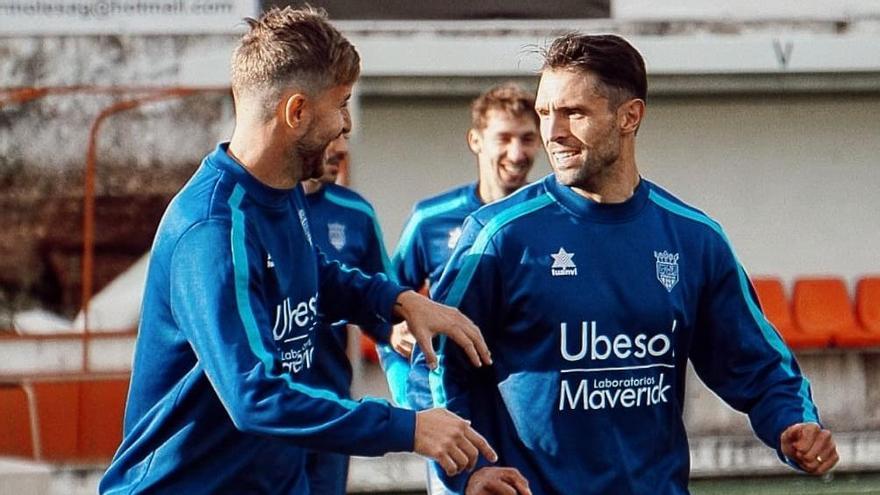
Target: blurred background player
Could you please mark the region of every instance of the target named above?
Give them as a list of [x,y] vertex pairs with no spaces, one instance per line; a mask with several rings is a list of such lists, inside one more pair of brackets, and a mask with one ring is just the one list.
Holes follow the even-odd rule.
[[839,460],[831,433],[821,427],[808,382],[788,348],[760,310],[754,292],[723,231],[716,222],[640,176],[636,163],[636,134],[644,118],[647,82],[643,58],[631,45],[617,35],[568,35],[554,41],[546,54],[536,101],[542,137],[554,174],[470,215],[444,275],[431,292],[438,300],[458,307],[481,327],[495,359],[492,368],[474,369],[454,345],[439,344],[440,365],[431,375],[436,402],[467,418],[499,448],[499,467],[487,466],[447,481],[455,490],[469,493],[688,494],[690,454],[682,415],[688,359],[705,384],[732,407],[748,415],[754,433],[786,462],[809,473],[824,474]]
[[424,350],[431,354],[430,335],[441,327],[474,352],[475,364],[491,362],[478,329],[458,312],[403,289],[382,275],[371,277],[329,261],[312,245],[301,180],[320,177],[326,145],[350,129],[348,101],[360,71],[360,56],[347,39],[331,26],[322,11],[273,7],[257,20],[248,19],[249,31],[241,37],[231,63],[236,125],[230,142],[219,144],[170,204],[157,232],[150,260],[121,444],[100,484],[100,493],[239,493],[292,494],[308,492],[304,465],[306,449],[314,448],[351,454],[378,455],[393,451],[415,451],[441,462],[449,475],[474,465],[479,449],[494,458],[491,447],[461,419],[440,408],[416,413],[376,400],[350,401],[324,388],[301,383],[300,379],[321,355],[314,342],[319,318],[348,319],[362,325],[378,325],[403,316]]
[[[359,194],[348,188],[335,184],[341,169],[349,166],[350,158],[347,133],[332,140],[325,151],[322,177],[302,181],[308,207],[312,238],[315,244],[328,259],[342,262],[346,267],[359,269],[367,274],[389,273],[389,262],[379,224],[372,206]],[[351,398],[352,367],[347,354],[348,322],[344,321],[324,322],[316,334],[316,346],[321,355],[304,378],[304,382],[327,388],[343,398]],[[330,495],[345,494],[349,460],[347,455],[330,452],[310,451],[306,458],[306,471],[310,488],[309,493]],[[376,341],[389,345],[408,359],[415,341],[404,326],[384,324],[367,331]],[[395,334],[389,335],[392,328]]]
[[[392,261],[392,271],[401,285],[423,290],[438,279],[461,233],[461,226],[465,217],[482,206],[504,197],[526,184],[540,145],[538,122],[534,109],[534,96],[515,83],[506,83],[490,88],[471,103],[471,126],[466,135],[468,146],[477,159],[478,180],[416,203],[405,226]],[[395,401],[422,410],[433,406],[426,373],[411,376],[409,363],[387,346],[379,346],[379,353]]]

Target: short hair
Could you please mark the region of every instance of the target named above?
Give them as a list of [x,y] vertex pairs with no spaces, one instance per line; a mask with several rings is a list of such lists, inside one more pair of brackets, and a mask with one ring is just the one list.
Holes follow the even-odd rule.
[[536,127],[540,125],[539,118],[534,109],[535,101],[534,95],[515,83],[508,82],[494,86],[483,93],[471,103],[472,129],[483,130],[488,124],[488,112],[493,111],[498,111],[515,118],[530,117],[534,120]]
[[641,55],[633,46],[620,36],[610,34],[596,35],[569,33],[556,39],[544,53],[544,62],[542,70],[577,70],[594,74],[605,85],[603,89],[611,107],[617,107],[627,99],[638,98],[647,101],[647,80],[644,60]]
[[308,6],[296,9],[289,7],[281,9],[276,7],[266,11],[259,19],[245,18],[250,30],[240,39],[232,57],[232,87],[234,95],[252,92],[263,93],[265,110],[272,114],[277,99],[284,89],[293,85],[304,91],[320,91],[335,85],[355,83],[360,73],[360,56],[352,44],[335,28],[330,24],[325,11]]

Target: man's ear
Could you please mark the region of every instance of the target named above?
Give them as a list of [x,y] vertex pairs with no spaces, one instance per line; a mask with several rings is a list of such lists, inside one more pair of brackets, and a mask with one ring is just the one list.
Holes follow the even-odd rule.
[[638,129],[645,115],[646,107],[644,100],[638,98],[634,98],[625,102],[618,107],[618,124],[622,134],[626,134],[635,133]]
[[284,123],[289,127],[293,129],[299,129],[303,127],[309,119],[308,104],[308,99],[303,93],[293,93],[288,95],[282,102]]
[[468,130],[466,137],[470,149],[474,154],[478,154],[482,152],[483,141],[482,134],[477,130],[472,128]]

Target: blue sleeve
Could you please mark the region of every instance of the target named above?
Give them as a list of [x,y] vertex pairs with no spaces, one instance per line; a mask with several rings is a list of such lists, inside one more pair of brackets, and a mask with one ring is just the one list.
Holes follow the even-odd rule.
[[410,363],[404,357],[399,354],[388,344],[377,344],[376,348],[380,363],[387,380],[392,399],[397,406],[412,409],[413,407],[408,400],[407,395],[407,382],[410,371]]
[[[366,272],[370,274],[384,273],[389,279],[394,280],[390,272],[390,262],[385,248],[382,232],[377,219],[374,215],[367,215],[367,226],[364,233],[367,248],[360,267]],[[366,326],[361,328],[379,345],[387,345],[391,331],[391,324],[386,321],[374,326]]]
[[[380,364],[385,374],[393,402],[400,407],[409,408],[405,393],[406,379],[409,369],[409,362],[395,351],[389,344],[391,329],[391,324],[385,324],[372,329],[365,329],[377,343],[376,348]],[[364,268],[374,273],[384,273],[393,280],[395,279],[391,268],[391,264],[384,246],[384,240],[380,226],[376,218],[372,216],[368,218],[371,227],[366,235],[368,247],[364,262]]]
[[423,287],[428,276],[427,261],[422,244],[422,224],[415,209],[406,223],[396,250],[391,262],[392,273],[397,282],[404,286],[419,290]]
[[[242,431],[288,439],[297,446],[357,455],[378,455],[393,451],[412,451],[415,420],[413,412],[392,407],[384,401],[368,400],[357,402],[340,398],[331,392],[297,383],[289,373],[284,373],[271,336],[271,312],[264,298],[259,248],[247,242],[245,238],[230,235],[230,225],[220,221],[208,221],[196,225],[181,237],[173,253],[170,270],[171,314],[198,357],[199,367],[204,371],[235,426]],[[324,267],[323,277],[332,285],[352,281],[365,289],[373,283]],[[380,289],[368,298],[374,310],[381,310],[388,296]]]
[[[479,222],[470,217],[464,223],[461,237],[439,281],[432,289],[432,297],[439,302],[458,308],[479,327],[491,351],[492,340],[497,333],[497,326],[503,319],[504,307],[502,301],[499,262],[494,246]],[[490,444],[494,444],[492,415],[478,410],[480,406],[491,407],[492,370],[488,368],[475,368],[460,347],[442,336],[437,339],[438,368],[429,372],[424,359],[424,354],[419,351],[415,354],[411,380],[423,380],[426,376],[434,406],[446,408],[464,418],[472,421],[472,426],[484,436]],[[466,472],[454,477],[449,477],[439,469],[441,479],[450,489],[463,491],[471,472]],[[490,464],[488,460],[480,456],[475,470]]]
[[345,320],[366,328],[384,328],[387,334],[388,325],[393,321],[393,307],[398,295],[406,289],[393,282],[382,272],[369,276],[359,269],[351,269],[336,261],[329,261],[321,251],[316,249],[318,261],[320,294],[322,317],[325,321]]
[[756,296],[743,268],[739,264],[725,237],[708,259],[704,268],[711,274],[700,298],[695,332],[690,357],[697,373],[707,386],[734,408],[747,414],[757,436],[783,458],[780,449],[780,437],[783,430],[792,424],[804,422],[819,422],[817,409],[812,400],[809,382],[802,374],[794,357],[758,306]]

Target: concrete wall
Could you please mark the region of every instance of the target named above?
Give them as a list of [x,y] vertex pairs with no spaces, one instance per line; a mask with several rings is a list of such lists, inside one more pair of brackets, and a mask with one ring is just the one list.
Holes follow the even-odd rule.
[[[880,270],[880,258],[875,247],[880,245],[880,163],[880,118],[880,96],[824,95],[757,96],[673,97],[651,98],[647,119],[638,136],[638,162],[644,175],[710,214],[724,225],[744,264],[751,273],[775,274],[789,280],[797,275],[825,273],[851,278]],[[373,202],[382,221],[388,247],[393,249],[411,205],[417,200],[476,177],[475,163],[463,140],[469,117],[467,98],[366,98],[361,104],[359,133],[353,145],[352,185]],[[550,171],[543,153],[532,175],[538,177]]]

